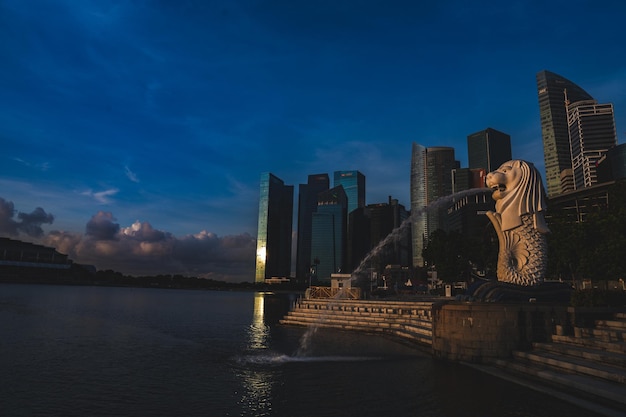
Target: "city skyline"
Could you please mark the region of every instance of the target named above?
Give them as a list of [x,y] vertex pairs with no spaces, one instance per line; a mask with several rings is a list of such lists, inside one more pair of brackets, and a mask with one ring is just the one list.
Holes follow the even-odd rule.
[[[483,2],[477,6],[451,0],[434,4],[355,2],[292,5],[288,2],[199,4],[179,2],[169,5],[92,2],[5,1],[0,6],[0,55],[4,63],[0,71],[0,143],[3,149],[0,167],[0,235],[51,244],[76,261],[132,273],[164,271],[243,281],[252,280],[257,229],[260,172],[272,172],[289,184],[306,183],[307,174],[357,169],[367,177],[367,204],[385,202],[390,195],[409,207],[411,144],[453,147],[462,167],[468,167],[466,135],[489,127],[510,134],[513,157],[529,160],[545,173],[535,74],[545,69],[573,81],[601,103],[613,103],[618,143],[623,143],[626,124],[626,59],[621,52],[620,18],[626,9],[622,2],[561,4]],[[580,27],[605,34],[601,43],[577,36]],[[577,42],[563,41],[576,36]]]

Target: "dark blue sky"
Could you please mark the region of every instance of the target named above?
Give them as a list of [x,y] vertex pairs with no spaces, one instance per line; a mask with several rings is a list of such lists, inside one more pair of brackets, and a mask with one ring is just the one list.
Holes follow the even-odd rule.
[[[512,135],[513,157],[532,161],[544,172],[535,73],[546,68],[574,81],[601,102],[614,103],[619,142],[623,144],[626,130],[626,39],[623,28],[626,5],[623,1],[311,1],[210,1],[0,0],[0,217],[0,235],[37,237],[79,260],[139,273],[142,265],[155,265],[155,255],[172,261],[166,269],[236,279],[253,273],[260,173],[270,171],[296,187],[314,173],[358,169],[367,176],[367,203],[385,202],[389,194],[409,207],[410,143],[455,147],[457,158],[467,167],[466,136],[489,126]],[[181,259],[180,251],[193,255],[198,244],[197,259]],[[206,265],[205,257],[229,264]]]

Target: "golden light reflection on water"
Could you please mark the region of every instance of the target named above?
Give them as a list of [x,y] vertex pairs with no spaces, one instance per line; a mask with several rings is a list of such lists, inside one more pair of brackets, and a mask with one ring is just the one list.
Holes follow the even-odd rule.
[[252,323],[249,328],[249,349],[267,349],[268,347],[269,327],[265,324],[264,317],[264,303],[265,301],[263,293],[256,293],[254,299],[254,306]]
[[[269,415],[272,409],[272,388],[273,370],[251,365],[249,369],[244,369],[241,373],[245,392],[240,401],[246,410],[250,410],[256,416],[264,416]],[[254,299],[254,305],[252,321],[249,327],[248,332],[249,339],[248,343],[248,347],[253,355],[261,353],[256,351],[265,350],[269,348],[269,326],[265,325],[264,314],[265,301],[263,293],[256,293]]]

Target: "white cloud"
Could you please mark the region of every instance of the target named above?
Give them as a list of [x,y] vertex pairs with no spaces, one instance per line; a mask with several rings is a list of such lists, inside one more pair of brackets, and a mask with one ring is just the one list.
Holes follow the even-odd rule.
[[137,175],[133,171],[132,172],[128,166],[125,166],[125,173],[128,179],[133,182],[138,183],[140,182]]
[[116,195],[120,190],[116,188],[106,190],[97,192],[90,190],[81,193],[82,195],[90,197],[102,204],[110,204],[111,202],[110,196]]
[[48,171],[50,167],[50,162],[33,163],[29,161],[24,160],[20,158],[15,157],[13,160],[22,164],[26,166],[27,167],[32,168],[36,170],[44,172]]

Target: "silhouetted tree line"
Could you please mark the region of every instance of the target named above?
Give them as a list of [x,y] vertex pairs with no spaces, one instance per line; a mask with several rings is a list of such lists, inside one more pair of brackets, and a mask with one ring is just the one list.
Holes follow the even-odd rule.
[[152,276],[136,276],[126,275],[114,270],[104,270],[94,271],[77,264],[73,264],[70,270],[60,270],[43,268],[3,267],[0,271],[0,282],[13,283],[46,284],[135,287],[177,289],[231,290],[273,291],[277,289],[289,291],[300,291],[306,287],[301,284],[295,283],[284,283],[279,286],[262,283],[246,282],[235,283],[223,281],[176,274],[163,274]]
[[423,252],[426,268],[434,266],[438,273],[438,278],[449,282],[463,280],[469,280],[473,271],[483,271],[488,278],[495,278],[498,248],[498,242],[495,230],[491,226],[480,236],[466,236],[457,231],[444,232],[441,228],[430,234],[426,247]]

